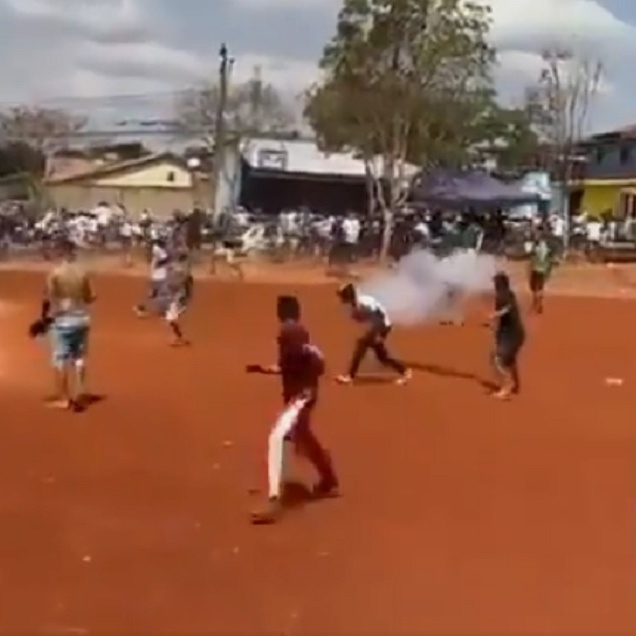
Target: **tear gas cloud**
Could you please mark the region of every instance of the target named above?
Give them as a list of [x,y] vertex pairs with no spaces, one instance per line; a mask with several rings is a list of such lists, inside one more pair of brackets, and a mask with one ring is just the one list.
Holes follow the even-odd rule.
[[359,284],[360,293],[371,295],[382,304],[395,324],[410,325],[438,319],[452,310],[456,303],[470,296],[483,293],[492,289],[492,279],[498,268],[494,257],[466,250],[456,251],[445,257],[440,258],[425,250],[417,250],[402,258],[393,270],[376,275]]

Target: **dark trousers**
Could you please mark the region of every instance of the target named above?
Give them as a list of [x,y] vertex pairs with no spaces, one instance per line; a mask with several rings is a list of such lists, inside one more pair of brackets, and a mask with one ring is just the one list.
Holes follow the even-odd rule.
[[348,374],[353,379],[357,374],[361,363],[368,350],[372,351],[377,359],[382,365],[395,371],[400,374],[404,374],[407,369],[403,363],[392,358],[387,349],[385,341],[391,330],[390,328],[372,328],[357,341],[350,364]]

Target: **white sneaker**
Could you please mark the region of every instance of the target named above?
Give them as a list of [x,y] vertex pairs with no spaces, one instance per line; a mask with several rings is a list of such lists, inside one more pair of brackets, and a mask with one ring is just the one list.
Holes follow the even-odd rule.
[[413,375],[411,370],[409,369],[405,371],[403,375],[402,375],[397,379],[395,383],[398,385],[404,385],[408,383],[412,378]]

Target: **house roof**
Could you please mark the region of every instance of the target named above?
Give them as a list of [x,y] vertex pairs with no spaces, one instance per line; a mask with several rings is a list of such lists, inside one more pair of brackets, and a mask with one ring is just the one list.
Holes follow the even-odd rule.
[[592,135],[585,141],[589,142],[615,141],[626,140],[636,140],[636,124],[632,124],[621,128]]
[[45,182],[48,184],[56,184],[69,183],[89,179],[93,179],[128,171],[162,162],[171,163],[182,168],[186,168],[186,162],[174,153],[167,152],[148,155],[135,159],[120,161],[96,167],[87,171],[67,176],[52,177]]
[[[352,152],[324,153],[314,141],[302,139],[292,140],[270,139],[262,138],[251,140],[243,152],[243,157],[249,166],[263,172],[269,171],[279,173],[305,175],[344,177],[366,177],[365,162]],[[413,174],[419,169],[413,166],[407,171]]]

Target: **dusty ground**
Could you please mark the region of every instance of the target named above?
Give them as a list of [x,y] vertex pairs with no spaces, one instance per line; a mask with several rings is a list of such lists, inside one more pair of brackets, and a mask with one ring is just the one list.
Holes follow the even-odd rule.
[[[529,321],[530,338],[523,364],[525,390],[517,401],[500,404],[485,396],[479,380],[486,377],[489,333],[474,322],[463,328],[426,327],[395,332],[393,349],[421,367],[410,387],[375,384],[349,388],[326,384],[315,425],[331,448],[341,472],[343,495],[339,500],[298,506],[277,527],[255,528],[247,524],[251,488],[263,482],[263,445],[279,401],[276,380],[244,376],[245,362],[272,360],[273,299],[281,290],[299,292],[317,343],[325,350],[333,373],[343,369],[353,328],[341,318],[329,286],[250,284],[200,282],[187,324],[195,345],[189,350],[170,350],[161,323],[136,321],[129,310],[145,289],[140,279],[99,274],[90,382],[105,399],[81,416],[46,411],[39,400],[49,390],[45,347],[26,340],[25,327],[36,311],[42,273],[0,273],[2,347],[0,359],[0,633],[51,634],[259,634],[586,635],[636,634],[635,404],[636,362],[632,334],[636,318],[636,302],[552,297],[545,317]],[[603,268],[576,277],[578,288],[591,279],[614,294],[625,282]],[[303,466],[292,465],[295,477],[307,477]]]

